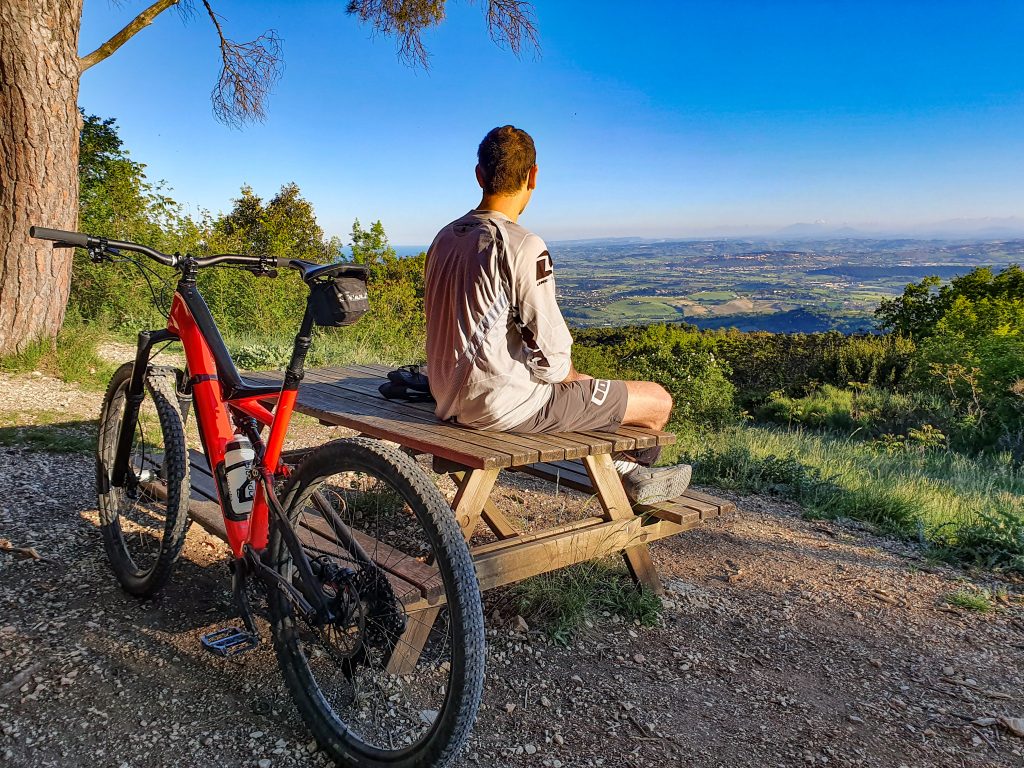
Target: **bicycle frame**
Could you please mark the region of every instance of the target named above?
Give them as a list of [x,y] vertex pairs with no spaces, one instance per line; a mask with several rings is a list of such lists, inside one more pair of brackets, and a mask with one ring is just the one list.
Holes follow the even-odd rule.
[[249,516],[236,518],[230,514],[231,504],[222,481],[226,444],[235,436],[236,426],[231,421],[248,417],[269,430],[262,456],[257,449],[256,469],[266,478],[285,473],[281,452],[294,407],[307,351],[310,345],[313,320],[311,310],[307,308],[281,388],[246,385],[241,379],[205,302],[196,288],[194,274],[186,273],[179,282],[173,298],[166,330],[140,332],[135,365],[126,400],[126,414],[119,440],[111,483],[121,485],[126,479],[134,419],[128,409],[137,408],[143,397],[144,378],[152,345],[176,338],[182,343],[190,377],[183,387],[191,391],[200,437],[216,482],[228,544],[235,558],[242,558],[247,544],[258,552],[266,548],[269,537],[269,507],[263,482],[257,483],[252,512]]

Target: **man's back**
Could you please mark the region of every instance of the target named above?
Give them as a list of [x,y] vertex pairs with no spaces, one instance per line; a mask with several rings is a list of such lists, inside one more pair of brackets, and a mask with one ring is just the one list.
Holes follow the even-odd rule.
[[429,377],[439,419],[455,418],[462,425],[485,429],[507,430],[536,414],[551,396],[550,384],[562,381],[570,372],[571,337],[557,306],[550,258],[542,240],[499,212],[474,210],[443,228],[427,253],[425,291]]
[[[623,424],[662,429],[668,420],[673,400],[666,390],[657,383],[600,380],[574,370],[571,358],[572,337],[558,308],[551,260],[542,240],[517,224],[536,187],[538,171],[534,141],[524,130],[508,125],[492,129],[478,146],[475,174],[483,193],[479,207],[443,228],[427,253],[425,297],[430,388],[437,402],[436,416],[468,427],[529,433],[616,430]],[[657,448],[614,459],[627,496],[635,502],[649,504],[680,495],[689,483],[691,468],[685,465],[650,470],[657,457]]]

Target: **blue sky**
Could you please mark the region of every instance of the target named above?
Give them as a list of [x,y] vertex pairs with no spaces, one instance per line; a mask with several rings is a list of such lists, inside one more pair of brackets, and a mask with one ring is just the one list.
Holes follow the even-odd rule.
[[[168,181],[178,200],[215,211],[226,209],[244,182],[268,198],[285,182],[297,181],[328,233],[346,235],[353,219],[382,220],[393,243],[426,244],[440,226],[474,206],[480,196],[473,175],[476,145],[488,128],[509,122],[530,130],[538,143],[540,185],[522,223],[549,239],[615,236],[689,236],[736,230],[766,231],[798,222],[909,230],[923,222],[1024,216],[1024,2],[721,0],[637,3],[536,1],[542,52],[517,58],[489,41],[480,5],[449,2],[448,20],[425,36],[432,62],[428,72],[401,64],[390,39],[379,37],[344,13],[345,1],[213,0],[231,37],[245,41],[272,27],[283,38],[284,72],[268,104],[268,120],[238,130],[223,126],[212,117],[208,95],[219,71],[216,37],[201,11],[185,24],[175,11],[166,12],[110,58],[83,74],[79,103],[89,113],[116,117],[125,143],[151,176]],[[89,52],[149,2],[86,0],[79,48]]]

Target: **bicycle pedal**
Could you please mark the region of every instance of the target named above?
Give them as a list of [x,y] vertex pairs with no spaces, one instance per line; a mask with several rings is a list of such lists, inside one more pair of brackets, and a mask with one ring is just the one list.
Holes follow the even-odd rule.
[[244,653],[257,647],[259,643],[259,636],[236,627],[229,627],[206,634],[201,637],[201,644],[207,651],[224,657],[228,657]]

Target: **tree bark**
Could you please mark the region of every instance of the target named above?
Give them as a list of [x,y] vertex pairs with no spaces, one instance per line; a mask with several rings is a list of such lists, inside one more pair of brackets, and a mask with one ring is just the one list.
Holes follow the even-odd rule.
[[70,286],[72,250],[52,248],[49,242],[29,239],[28,232],[32,224],[75,231],[78,217],[78,150],[80,118],[77,106],[79,74],[78,39],[83,0],[3,0],[0,4],[0,355],[22,350],[34,339],[55,337],[63,320]]

